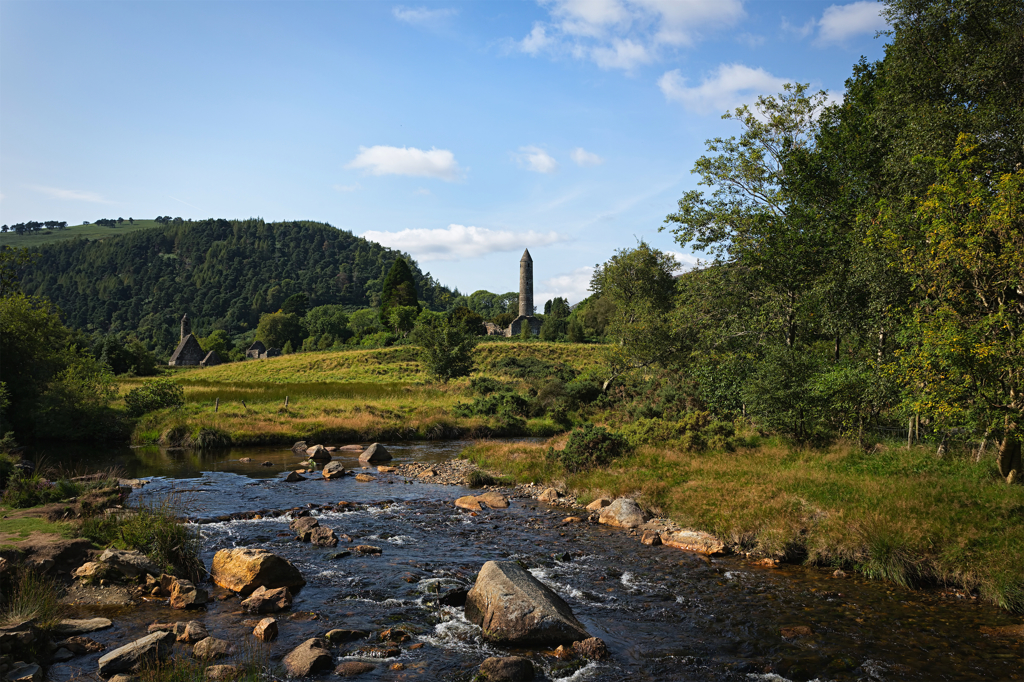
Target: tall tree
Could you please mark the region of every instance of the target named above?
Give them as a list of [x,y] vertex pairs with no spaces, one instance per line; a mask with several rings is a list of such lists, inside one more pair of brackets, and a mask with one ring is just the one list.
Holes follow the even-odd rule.
[[380,307],[380,319],[382,324],[387,327],[391,326],[390,314],[393,307],[415,306],[418,313],[421,309],[418,302],[415,281],[406,259],[400,257],[395,260],[383,283]]

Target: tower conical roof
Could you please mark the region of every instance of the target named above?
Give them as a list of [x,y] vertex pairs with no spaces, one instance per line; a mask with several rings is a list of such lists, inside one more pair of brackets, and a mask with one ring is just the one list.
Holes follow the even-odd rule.
[[528,250],[529,249],[525,249],[521,261],[528,261],[532,262],[532,258]]

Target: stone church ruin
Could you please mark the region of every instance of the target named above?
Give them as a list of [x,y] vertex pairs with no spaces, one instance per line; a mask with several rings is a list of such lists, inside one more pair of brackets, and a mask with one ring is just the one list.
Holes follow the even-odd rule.
[[186,313],[181,320],[180,335],[180,342],[171,356],[168,365],[173,366],[200,366],[207,357],[207,353],[203,350],[195,337],[191,332],[191,324]]

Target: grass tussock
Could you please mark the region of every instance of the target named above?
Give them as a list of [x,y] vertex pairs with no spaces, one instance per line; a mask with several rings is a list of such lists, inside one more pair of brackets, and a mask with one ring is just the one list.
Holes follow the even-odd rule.
[[978,591],[983,598],[1017,613],[1024,608],[1024,487],[1007,485],[995,473],[990,462],[974,462],[970,457],[936,459],[931,449],[890,447],[869,453],[851,443],[841,443],[825,449],[798,448],[770,440],[729,452],[725,450],[699,452],[649,447],[634,449],[604,467],[577,472],[568,471],[547,449],[563,447],[564,437],[542,444],[479,442],[463,454],[481,467],[507,474],[519,482],[562,482],[585,501],[600,495],[633,495],[644,506],[689,527],[713,533],[742,551],[793,561],[858,570],[865,575],[903,585],[945,584]]
[[[218,665],[232,665],[239,669],[239,676],[232,678],[237,682],[257,682],[274,679],[269,647],[251,638],[245,638],[236,645],[237,649],[231,657],[216,661]],[[207,682],[206,669],[212,664],[208,661],[203,661],[183,656],[175,656],[165,661],[150,661],[139,670],[137,677],[140,682]]]
[[66,608],[61,602],[62,590],[55,580],[36,571],[25,569],[13,573],[16,577],[11,583],[0,586],[0,596],[3,600],[0,610],[0,626],[13,626],[29,620],[34,621],[35,625],[44,631],[54,628],[66,614]]
[[141,551],[165,572],[197,582],[205,578],[205,568],[199,556],[201,549],[201,539],[197,530],[179,521],[180,517],[188,507],[188,500],[179,494],[172,494],[160,500],[141,504],[124,514],[107,514],[86,519],[82,522],[81,535],[104,547]]

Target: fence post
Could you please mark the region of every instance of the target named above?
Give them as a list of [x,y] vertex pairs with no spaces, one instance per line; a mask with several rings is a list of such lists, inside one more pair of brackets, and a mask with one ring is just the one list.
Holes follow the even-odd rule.
[[287,395],[285,398],[284,404],[284,408],[286,409],[288,408],[289,398]]
[[219,409],[219,398],[218,396],[215,400],[215,413],[217,413]]
[[910,449],[912,444],[913,430],[913,416],[909,417],[908,426],[907,448]]

